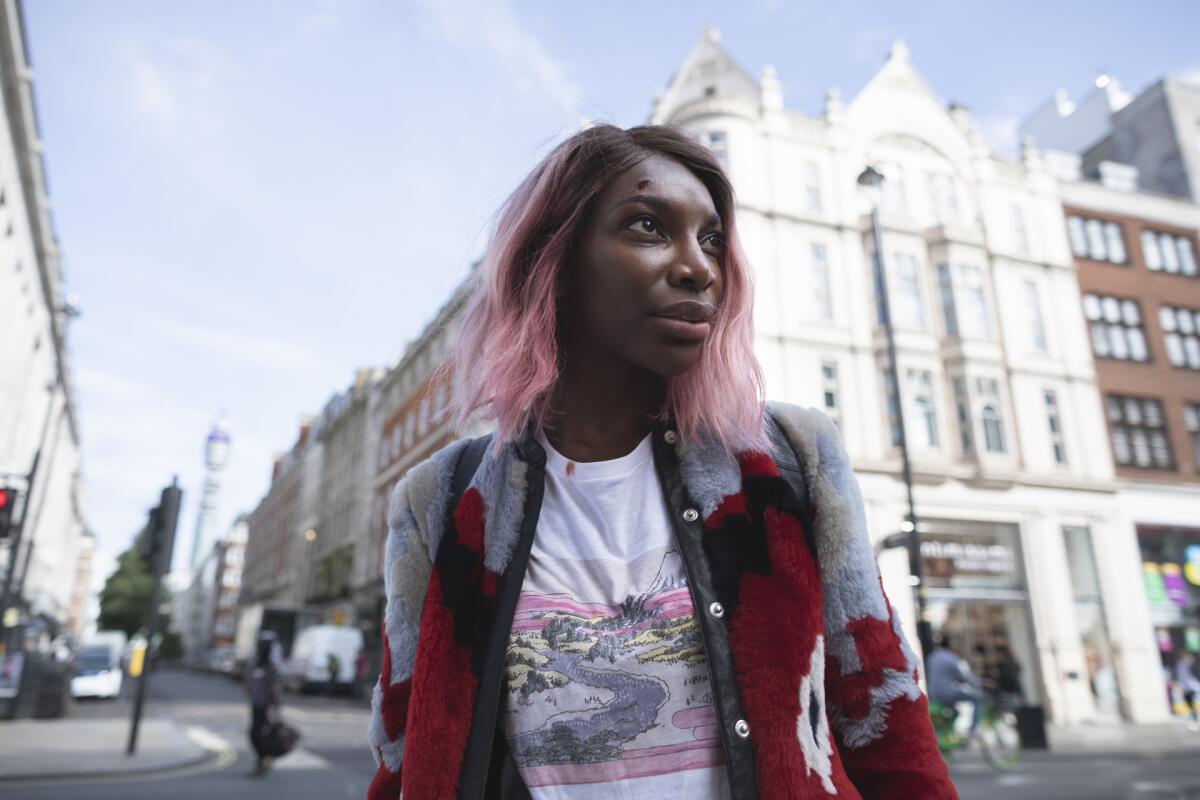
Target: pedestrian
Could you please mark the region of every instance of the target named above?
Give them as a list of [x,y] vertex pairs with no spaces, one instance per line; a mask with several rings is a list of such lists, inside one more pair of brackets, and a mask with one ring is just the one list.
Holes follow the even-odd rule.
[[337,691],[341,666],[340,659],[332,650],[327,653],[326,665],[328,674],[326,689],[326,695],[334,695]]
[[386,597],[382,669],[374,694],[370,739],[378,764],[369,798],[648,797],[955,798],[917,679],[918,664],[881,589],[857,483],[832,421],[818,412],[763,402],[761,372],[753,351],[752,287],[736,224],[732,187],[714,153],[673,128],[593,125],[554,148],[502,208],[463,318],[451,361],[453,425],[487,419],[495,432],[451,444],[408,472],[392,493],[383,568]]
[[251,724],[249,734],[251,743],[256,753],[256,759],[253,774],[259,776],[265,774],[271,766],[274,747],[272,740],[274,723],[278,720],[280,699],[279,686],[279,673],[275,651],[277,638],[271,631],[260,634],[254,665],[249,675],[248,689],[251,705]]
[[356,655],[354,667],[354,674],[353,695],[355,700],[359,700],[362,698],[369,671],[368,660],[364,648],[360,648]]
[[952,707],[962,703],[971,705],[971,714],[968,733],[968,738],[973,737],[981,719],[983,700],[979,679],[973,675],[969,666],[955,651],[951,637],[943,635],[937,647],[928,659],[928,688],[929,698],[935,702]]
[[1175,664],[1173,677],[1178,686],[1189,714],[1188,728],[1193,731],[1200,730],[1200,716],[1197,711],[1196,702],[1200,692],[1200,679],[1198,679],[1194,669],[1195,657],[1191,652],[1183,651],[1178,656]]

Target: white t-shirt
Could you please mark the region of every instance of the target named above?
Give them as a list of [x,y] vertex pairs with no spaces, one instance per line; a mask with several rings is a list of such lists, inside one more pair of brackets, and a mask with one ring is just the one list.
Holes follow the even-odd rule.
[[649,435],[629,455],[606,462],[575,463],[555,451],[542,435],[539,439],[547,454],[544,497],[533,547],[512,626],[506,660],[505,732],[520,773],[535,800],[578,800],[661,797],[728,798],[729,790],[701,634],[686,581],[686,574],[655,469]]

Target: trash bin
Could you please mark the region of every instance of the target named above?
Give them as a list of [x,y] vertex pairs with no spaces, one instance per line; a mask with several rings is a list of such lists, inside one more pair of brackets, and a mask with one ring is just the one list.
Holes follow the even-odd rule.
[[1022,748],[1026,750],[1048,749],[1048,744],[1045,721],[1044,706],[1022,706],[1015,711],[1018,733]]

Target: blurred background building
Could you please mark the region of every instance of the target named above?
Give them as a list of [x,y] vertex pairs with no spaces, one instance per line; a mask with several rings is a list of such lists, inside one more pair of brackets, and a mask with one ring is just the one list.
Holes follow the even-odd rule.
[[74,396],[67,324],[79,311],[64,290],[63,257],[54,230],[32,87],[32,74],[19,6],[11,0],[0,3],[0,82],[4,123],[0,127],[0,375],[0,486],[16,491],[14,522],[23,518],[18,542],[15,530],[0,543],[0,582],[5,588],[3,615],[6,640],[13,627],[33,622],[51,636],[68,630],[77,635],[83,623],[93,543],[80,502],[80,431]]

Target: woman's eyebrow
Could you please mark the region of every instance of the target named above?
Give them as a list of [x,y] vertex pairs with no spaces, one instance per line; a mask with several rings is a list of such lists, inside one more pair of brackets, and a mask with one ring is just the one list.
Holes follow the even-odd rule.
[[[639,203],[653,208],[661,213],[674,213],[677,209],[671,202],[659,196],[640,192],[636,192],[617,202],[616,207],[619,208],[627,205]],[[715,212],[707,218],[704,228],[722,227],[723,223],[720,215]]]

